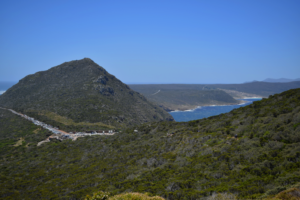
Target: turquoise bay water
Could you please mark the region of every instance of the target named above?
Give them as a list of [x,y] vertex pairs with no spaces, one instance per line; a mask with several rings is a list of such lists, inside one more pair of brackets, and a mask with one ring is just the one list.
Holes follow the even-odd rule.
[[238,99],[241,100],[247,101],[246,103],[238,105],[234,105],[214,106],[202,106],[193,110],[187,111],[176,111],[168,112],[172,115],[176,122],[183,122],[200,119],[205,118],[212,116],[218,115],[220,114],[229,112],[234,109],[237,108],[246,106],[252,103],[252,102],[261,100],[261,98],[255,98],[251,99]]

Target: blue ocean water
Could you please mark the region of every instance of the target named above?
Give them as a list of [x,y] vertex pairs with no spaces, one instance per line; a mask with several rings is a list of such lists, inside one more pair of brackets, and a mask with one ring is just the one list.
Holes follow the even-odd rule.
[[246,101],[246,103],[238,105],[233,105],[213,106],[202,106],[193,110],[185,111],[176,111],[168,112],[172,115],[176,122],[183,122],[200,119],[205,118],[212,116],[218,115],[220,114],[229,112],[234,109],[237,108],[246,106],[252,103],[252,102],[261,100],[261,98],[253,98],[249,99],[238,99]]
[[15,82],[8,82],[0,81],[0,95],[6,91],[8,89],[15,84],[17,83]]

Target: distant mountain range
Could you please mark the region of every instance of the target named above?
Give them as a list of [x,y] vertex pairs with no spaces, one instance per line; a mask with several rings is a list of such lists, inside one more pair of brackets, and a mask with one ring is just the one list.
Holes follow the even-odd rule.
[[249,82],[244,82],[247,83],[259,82],[263,82],[278,83],[285,83],[289,82],[300,81],[300,78],[294,79],[280,78],[278,79],[268,78],[262,81],[258,81],[256,80]]
[[287,82],[300,81],[300,78],[294,79],[290,79],[282,78],[276,79],[268,78],[262,81],[265,82],[278,82],[282,83]]
[[132,90],[125,84],[109,73],[103,68],[88,58],[63,63],[46,71],[38,72],[34,74],[26,76],[0,96],[0,107],[12,108],[46,123],[62,127],[65,126],[64,130],[71,130],[85,127],[88,129],[96,129],[98,124],[103,128],[120,127],[139,124],[146,122],[166,120],[173,120],[172,116],[158,106],[150,102],[142,95]]

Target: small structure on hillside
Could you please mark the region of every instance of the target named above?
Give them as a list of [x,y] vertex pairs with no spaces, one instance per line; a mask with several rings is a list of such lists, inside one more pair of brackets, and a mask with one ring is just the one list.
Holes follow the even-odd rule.
[[174,132],[170,133],[167,133],[168,138],[169,137],[172,137],[174,134]]

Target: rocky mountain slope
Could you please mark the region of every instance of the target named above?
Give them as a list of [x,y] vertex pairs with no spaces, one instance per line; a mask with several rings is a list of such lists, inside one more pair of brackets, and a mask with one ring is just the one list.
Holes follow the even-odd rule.
[[[145,97],[138,93],[132,90],[126,85],[88,58],[63,63],[46,71],[38,72],[32,75],[28,75],[0,96],[0,106],[13,109],[43,121],[50,121],[52,125],[55,121],[60,123],[67,120],[72,120],[73,125],[84,126],[92,126],[98,123],[99,126],[111,125],[117,127],[139,124],[146,122],[166,120],[173,120],[172,116],[157,106],[147,101]],[[83,125],[81,122],[88,123]]]
[[35,145],[49,133],[28,121],[5,110],[0,110],[0,199],[79,199],[96,191],[109,191],[112,195],[125,192],[138,192],[161,196],[166,199],[188,199],[195,200],[204,198],[216,193],[231,193],[237,195],[239,199],[256,199],[263,196],[274,195],[300,182],[300,89],[293,89],[256,102],[248,106],[236,109],[228,113],[204,119],[181,123],[168,121],[147,123],[135,127],[138,132],[131,128],[124,130],[120,133],[112,136],[97,136],[81,138],[75,141],[50,142],[38,147]]

